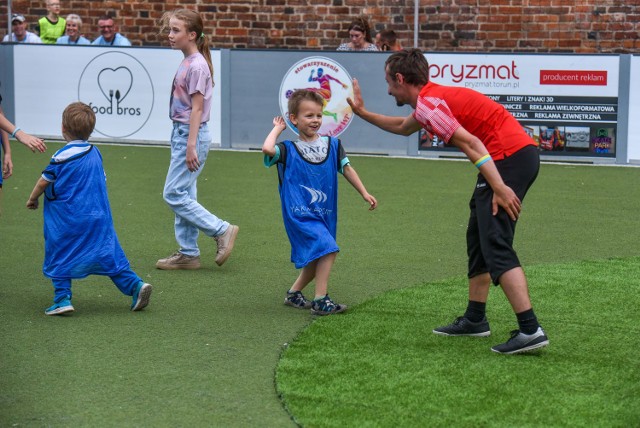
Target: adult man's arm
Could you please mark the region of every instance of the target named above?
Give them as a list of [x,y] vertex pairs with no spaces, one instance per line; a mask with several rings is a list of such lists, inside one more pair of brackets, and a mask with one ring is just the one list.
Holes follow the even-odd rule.
[[[494,193],[492,214],[495,215],[498,213],[498,206],[502,207],[513,221],[516,221],[521,210],[521,202],[513,190],[505,184],[493,161],[489,160],[481,164],[478,168],[480,172],[487,181]],[[452,135],[448,143],[460,149],[466,155],[469,160],[475,164],[489,154],[481,140],[460,126]]]
[[353,80],[354,99],[347,98],[347,102],[351,107],[353,112],[368,122],[384,130],[395,134],[408,136],[418,131],[422,127],[412,115],[405,117],[396,117],[379,114],[366,110],[357,78]]

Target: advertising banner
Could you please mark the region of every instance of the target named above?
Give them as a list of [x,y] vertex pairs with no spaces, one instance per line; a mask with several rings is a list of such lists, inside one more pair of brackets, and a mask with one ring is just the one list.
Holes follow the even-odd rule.
[[[615,56],[537,55],[493,55],[429,54],[425,55],[430,65],[430,79],[436,83],[470,88],[482,93],[504,106],[521,124],[527,133],[535,140],[543,154],[580,155],[614,157],[616,148],[618,101],[619,58]],[[419,148],[423,150],[446,148],[443,142],[423,131],[420,135]]]
[[304,89],[317,93],[323,98],[323,113],[324,119],[318,132],[320,135],[339,136],[349,125],[353,117],[351,109],[346,100],[348,96],[353,98],[353,86],[351,77],[345,68],[336,61],[329,58],[313,56],[302,59],[292,66],[284,76],[279,90],[279,102],[282,115],[290,129],[298,135],[298,130],[289,118],[288,103],[289,99],[295,90]]
[[[15,99],[15,115],[17,123],[25,124],[31,133],[61,139],[60,123],[62,111],[70,102],[81,101],[91,106],[96,114],[96,126],[92,138],[97,141],[126,142],[142,142],[168,145],[172,126],[169,117],[169,103],[173,78],[183,56],[180,51],[157,48],[104,48],[89,46],[19,46],[14,47],[15,88],[20,88]],[[215,80],[210,123],[214,145],[221,145],[220,51],[211,51]]]

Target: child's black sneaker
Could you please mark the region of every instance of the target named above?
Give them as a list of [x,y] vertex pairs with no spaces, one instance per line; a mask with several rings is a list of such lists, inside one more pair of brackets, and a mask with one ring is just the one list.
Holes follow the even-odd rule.
[[317,300],[313,300],[311,303],[311,313],[314,315],[319,315],[321,316],[335,314],[343,312],[347,309],[346,305],[337,304],[330,299],[328,295],[326,295],[322,298]]
[[305,298],[303,294],[299,291],[292,292],[288,291],[284,303],[286,305],[302,309],[307,309],[311,308],[311,302]]

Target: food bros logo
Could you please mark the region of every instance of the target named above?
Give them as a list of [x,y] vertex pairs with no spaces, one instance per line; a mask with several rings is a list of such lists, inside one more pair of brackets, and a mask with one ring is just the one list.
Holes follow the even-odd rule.
[[281,113],[290,129],[298,135],[298,129],[289,121],[288,100],[293,92],[298,89],[306,89],[318,93],[324,99],[323,112],[323,122],[318,134],[329,136],[338,136],[347,128],[353,117],[352,111],[346,100],[348,96],[353,98],[353,90],[351,77],[341,65],[331,59],[323,57],[308,57],[293,65],[285,75],[281,84],[279,98]]
[[154,98],[154,91],[150,75],[141,63],[134,57],[125,53],[117,52],[107,52],[97,56],[90,61],[82,72],[78,87],[78,99],[91,107],[95,113],[97,118],[95,131],[107,137],[119,138],[131,136],[141,129],[149,119],[153,108]]

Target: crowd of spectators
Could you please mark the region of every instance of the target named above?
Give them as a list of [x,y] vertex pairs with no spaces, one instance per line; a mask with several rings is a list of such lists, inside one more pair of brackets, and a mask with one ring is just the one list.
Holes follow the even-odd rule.
[[[4,36],[2,42],[83,45],[114,46],[132,46],[131,42],[123,35],[119,33],[117,24],[112,16],[106,15],[101,16],[98,21],[98,35],[92,42],[82,33],[82,18],[76,14],[70,14],[63,18],[60,14],[60,0],[46,0],[47,15],[39,19],[35,29],[38,34],[27,30],[27,24],[25,16],[19,13],[12,14],[11,19],[12,33]],[[352,21],[348,28],[349,41],[339,45],[337,51],[397,51],[402,49],[394,30],[384,29],[375,34],[375,42],[372,36],[371,27],[366,17],[360,16]]]
[[99,36],[92,42],[82,34],[82,18],[76,14],[69,14],[65,19],[59,15],[60,9],[59,0],[47,0],[48,15],[39,20],[36,29],[39,35],[27,30],[27,24],[25,16],[19,13],[12,14],[11,19],[12,33],[4,36],[2,42],[56,44],[115,46],[131,46],[131,42],[126,37],[119,33],[117,25],[112,16],[106,15],[99,18],[98,23]]

